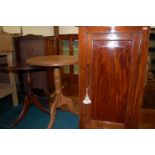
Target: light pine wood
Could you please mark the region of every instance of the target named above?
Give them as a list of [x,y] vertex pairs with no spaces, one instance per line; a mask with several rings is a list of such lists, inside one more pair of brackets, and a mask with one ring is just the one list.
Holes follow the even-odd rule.
[[40,56],[29,58],[26,62],[31,65],[38,66],[53,67],[59,67],[67,65],[77,64],[78,62],[78,58],[76,56],[72,56],[58,55],[52,55],[50,56]]
[[[9,76],[10,82],[9,84],[3,83],[0,84],[0,91],[1,89],[0,94],[0,98],[2,98],[10,94],[12,95],[13,103],[14,106],[17,106],[18,104],[17,92],[15,79],[15,75],[14,73],[9,71]],[[12,51],[8,51],[2,52],[1,50],[0,55],[6,56],[7,58],[8,67],[12,67],[13,65],[13,54],[12,56],[13,52]]]
[[56,108],[60,108],[65,105],[69,107],[67,108],[72,112],[74,112],[73,101],[72,102],[71,98],[67,97],[62,94],[61,78],[61,74],[60,67],[62,66],[76,64],[78,63],[78,58],[74,56],[73,56],[55,55],[53,56],[41,56],[28,59],[27,62],[29,65],[42,66],[50,67],[54,67],[54,77],[55,91],[52,95],[51,93],[51,97],[55,96],[54,102],[50,103],[50,121],[47,128],[49,129],[52,128],[53,125],[55,120]]

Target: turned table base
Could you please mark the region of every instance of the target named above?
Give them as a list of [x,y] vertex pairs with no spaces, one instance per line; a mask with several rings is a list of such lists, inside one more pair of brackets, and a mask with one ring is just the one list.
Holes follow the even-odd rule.
[[[52,128],[55,120],[56,110],[56,108],[60,108],[65,105],[69,107],[67,108],[71,111],[69,112],[74,112],[73,103],[73,101],[69,98],[63,95],[62,92],[61,79],[61,75],[60,68],[63,66],[69,65],[78,64],[78,58],[74,56],[58,55],[52,55],[50,56],[41,56],[30,58],[27,61],[28,64],[33,66],[37,66],[50,67],[54,68],[54,80],[55,88],[54,97],[54,101],[50,103],[50,121],[47,128]],[[53,94],[50,96],[53,97]]]
[[[55,98],[53,102],[51,103],[50,104],[50,121],[47,128],[52,128],[53,124],[54,124],[56,112],[56,108],[60,108],[65,105],[67,106],[70,112],[74,112],[73,100],[72,102],[71,98],[67,97],[62,94],[61,80],[61,76],[60,69],[59,67],[56,68],[54,68],[54,77],[55,91],[54,96]],[[53,96],[53,95],[54,94],[50,95]]]

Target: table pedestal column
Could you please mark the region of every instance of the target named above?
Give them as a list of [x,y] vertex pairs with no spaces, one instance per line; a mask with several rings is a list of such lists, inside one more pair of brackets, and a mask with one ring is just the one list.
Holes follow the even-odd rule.
[[[61,78],[61,74],[60,69],[59,67],[55,68],[54,69],[54,77],[55,91],[54,95],[55,97],[54,102],[51,103],[50,108],[50,121],[47,128],[52,128],[53,124],[54,124],[56,112],[56,108],[60,108],[65,105],[67,105],[70,112],[73,112],[74,111],[73,102],[71,99],[72,98],[67,97],[62,94]],[[53,94],[52,95],[53,97]]]

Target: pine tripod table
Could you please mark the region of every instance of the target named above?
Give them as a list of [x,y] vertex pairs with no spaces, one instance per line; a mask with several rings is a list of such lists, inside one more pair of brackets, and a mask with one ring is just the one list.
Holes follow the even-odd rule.
[[[73,104],[73,100],[72,102],[71,98],[67,97],[62,94],[61,77],[61,73],[60,68],[63,66],[77,64],[78,62],[78,58],[74,56],[56,55],[52,55],[50,56],[39,56],[31,58],[28,59],[27,62],[29,65],[35,66],[52,67],[54,70],[54,78],[55,90],[54,95],[55,93],[55,98],[53,102],[51,103],[50,112],[50,121],[47,128],[49,129],[52,128],[53,124],[54,124],[56,112],[56,108],[60,108],[65,105],[67,105],[70,112],[74,112]],[[53,94],[52,95],[53,97]]]

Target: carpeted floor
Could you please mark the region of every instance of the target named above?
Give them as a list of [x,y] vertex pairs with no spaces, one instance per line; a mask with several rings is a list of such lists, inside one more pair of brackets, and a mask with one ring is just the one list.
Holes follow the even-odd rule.
[[[34,106],[32,106],[34,105],[30,106],[28,112],[24,118],[24,119],[19,122],[14,128],[17,129],[46,129],[47,126],[49,122],[49,114],[43,112],[38,109]],[[13,107],[12,104],[11,97],[9,96],[2,99],[0,99],[0,128],[3,129],[10,129],[10,125],[15,121],[21,110],[22,106],[20,103],[18,107]],[[56,119],[53,128],[56,129],[78,129],[79,127],[79,117],[75,114],[67,111],[63,111],[58,109],[56,115]],[[44,98],[40,98],[41,102],[46,107],[47,107],[48,101]],[[22,99],[20,99],[21,101],[19,102],[22,102]]]

